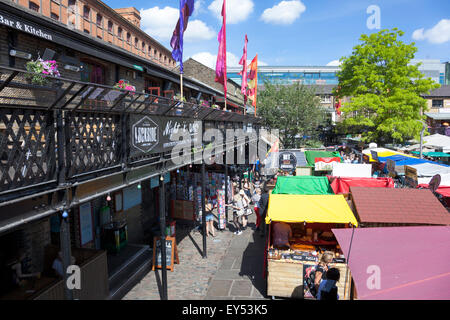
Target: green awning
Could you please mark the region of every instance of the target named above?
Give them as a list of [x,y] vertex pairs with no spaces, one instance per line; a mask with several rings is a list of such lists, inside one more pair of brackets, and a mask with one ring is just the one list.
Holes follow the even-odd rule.
[[309,176],[279,176],[275,187],[272,191],[272,194],[284,194],[307,195],[327,195],[334,194],[327,177]]
[[[320,151],[305,151],[305,155],[307,162],[309,166],[314,167],[315,165],[315,158],[326,158],[339,157],[340,159],[340,155],[339,152],[335,151],[336,152]],[[342,163],[342,158],[341,161]]]
[[[424,152],[422,153],[424,156],[433,157],[450,157],[450,154],[442,152]],[[420,152],[418,151],[412,151],[412,153],[416,154],[420,154]]]

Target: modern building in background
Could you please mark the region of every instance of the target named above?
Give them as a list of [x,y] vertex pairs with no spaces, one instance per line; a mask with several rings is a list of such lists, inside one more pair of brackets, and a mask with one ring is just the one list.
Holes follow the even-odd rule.
[[[282,84],[289,85],[299,83],[303,84],[311,88],[320,99],[322,108],[325,108],[329,115],[331,123],[335,123],[337,120],[337,115],[334,107],[336,102],[332,94],[332,90],[338,83],[338,78],[336,73],[341,69],[335,66],[290,66],[286,67],[278,66],[263,66],[258,68],[258,90],[264,90],[264,83],[267,81],[273,84]],[[236,83],[241,84],[240,68],[228,68],[228,78],[234,80]]]
[[449,62],[443,63],[439,60],[435,59],[412,59],[410,63],[412,65],[421,64],[418,68],[424,75],[426,77],[430,77],[434,81],[442,85],[446,84],[446,78],[448,82],[449,75],[445,73],[448,69],[447,64],[448,66]]

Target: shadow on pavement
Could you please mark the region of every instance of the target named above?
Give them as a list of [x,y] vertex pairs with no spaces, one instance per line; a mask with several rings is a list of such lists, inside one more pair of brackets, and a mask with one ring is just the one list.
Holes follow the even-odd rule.
[[[251,240],[243,253],[242,258],[241,268],[239,274],[241,276],[246,276],[252,281],[252,285],[257,289],[262,296],[267,297],[266,292],[266,280],[264,277],[264,259],[265,241],[265,237],[261,237],[259,232],[254,231],[252,235],[253,241]],[[255,224],[251,223],[250,222],[249,227],[251,227]]]

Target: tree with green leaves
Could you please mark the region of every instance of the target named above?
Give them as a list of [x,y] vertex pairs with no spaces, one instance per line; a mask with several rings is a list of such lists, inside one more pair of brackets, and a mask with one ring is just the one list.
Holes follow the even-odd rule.
[[[318,126],[325,124],[326,118],[326,111],[320,107],[320,100],[315,95],[313,90],[301,84],[287,85],[279,84],[275,84],[265,81],[264,90],[260,91],[258,95],[258,106],[257,113],[263,120],[264,125],[271,129],[278,129],[280,134],[280,142],[284,148],[295,148],[303,146],[317,146]],[[308,138],[302,139],[306,136]]]
[[369,35],[363,34],[360,38],[361,44],[354,46],[351,56],[341,58],[341,70],[338,74],[339,84],[334,90],[334,94],[337,98],[350,97],[349,102],[343,103],[342,110],[344,119],[341,125],[345,128],[361,128],[362,139],[367,142],[375,141],[380,143],[395,142],[402,142],[409,139],[419,137],[422,126],[419,120],[424,120],[423,112],[426,111],[426,100],[419,96],[440,86],[427,78],[418,70],[418,65],[409,65],[417,50],[414,43],[406,44],[397,39],[405,33],[395,28],[391,30],[384,30]]

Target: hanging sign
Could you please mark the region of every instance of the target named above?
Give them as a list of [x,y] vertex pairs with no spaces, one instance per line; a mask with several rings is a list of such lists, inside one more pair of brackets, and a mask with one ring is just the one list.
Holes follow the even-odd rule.
[[333,170],[333,163],[340,163],[340,160],[342,160],[338,157],[318,157],[314,159],[315,163],[315,171],[329,171]]
[[280,152],[279,155],[279,168],[286,171],[291,171],[295,170],[297,164],[297,160],[293,152]]
[[[168,117],[147,116],[143,117],[138,115],[130,115],[131,135],[131,148],[130,152],[131,156],[136,156],[154,153],[159,153],[171,151],[174,146],[179,146],[185,144],[189,145],[189,151],[192,145],[196,143],[198,138],[198,135],[201,131],[201,121],[191,119]],[[190,136],[183,139],[179,138],[175,139],[172,135],[180,132],[182,130],[188,132]]]

